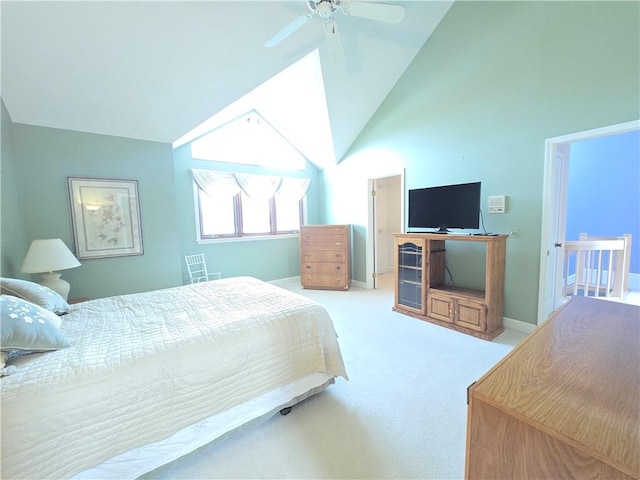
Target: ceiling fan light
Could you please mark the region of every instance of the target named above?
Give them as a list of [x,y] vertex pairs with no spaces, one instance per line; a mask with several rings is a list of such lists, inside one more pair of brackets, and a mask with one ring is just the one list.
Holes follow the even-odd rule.
[[335,7],[331,1],[327,0],[321,0],[317,5],[317,11],[320,17],[327,18],[331,18],[333,15],[334,10],[335,12]]

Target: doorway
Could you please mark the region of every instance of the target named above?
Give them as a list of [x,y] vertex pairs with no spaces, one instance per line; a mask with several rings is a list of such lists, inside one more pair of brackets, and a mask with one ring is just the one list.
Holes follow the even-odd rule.
[[379,282],[381,278],[387,279],[393,277],[394,265],[394,239],[393,234],[404,231],[404,172],[383,177],[368,179],[369,205],[369,216],[367,234],[367,244],[372,248],[367,248],[366,271],[366,288],[374,289],[379,287]]
[[640,120],[587,131],[546,139],[546,145],[542,219],[539,296],[538,305],[538,324],[544,321],[549,315],[563,304],[565,300],[561,293],[564,261],[564,251],[562,247],[565,241],[566,227],[567,188],[569,175],[570,151],[571,143],[591,139],[624,133],[640,129]]

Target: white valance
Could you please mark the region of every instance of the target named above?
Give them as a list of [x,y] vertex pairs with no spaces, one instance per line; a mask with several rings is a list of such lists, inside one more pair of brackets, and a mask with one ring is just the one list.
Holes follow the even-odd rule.
[[192,173],[194,180],[200,189],[201,189],[208,195],[212,197],[217,196],[217,195],[226,197],[235,195],[240,191],[240,187],[237,182],[233,173],[220,172],[216,172],[205,170],[192,169]]
[[282,177],[278,177],[257,175],[244,174],[236,173],[235,176],[237,182],[244,193],[251,198],[257,200],[267,200],[273,196],[279,188],[282,181]]
[[211,171],[209,170],[192,169],[192,174],[197,186],[210,196],[234,196],[242,190],[245,194],[254,199],[261,199],[266,200],[273,197],[276,193],[284,199],[298,201],[304,197],[310,185],[310,179],[246,174]]
[[306,193],[310,185],[311,179],[299,178],[283,177],[277,193],[283,200],[287,200],[298,201],[302,199]]

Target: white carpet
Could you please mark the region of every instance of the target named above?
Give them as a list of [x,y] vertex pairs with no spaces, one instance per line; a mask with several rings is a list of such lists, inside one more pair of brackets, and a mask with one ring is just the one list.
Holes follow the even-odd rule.
[[171,467],[155,473],[154,478],[193,478],[220,479],[243,478],[298,479],[304,478],[381,479],[461,479],[464,475],[466,416],[466,388],[490,368],[524,338],[524,334],[508,330],[492,342],[485,341],[393,312],[392,277],[383,276],[378,290],[351,289],[346,292],[304,290],[297,284],[282,285],[324,304],[334,320],[350,381],[339,380],[326,391],[296,406],[288,417],[279,415],[210,447],[205,447]]

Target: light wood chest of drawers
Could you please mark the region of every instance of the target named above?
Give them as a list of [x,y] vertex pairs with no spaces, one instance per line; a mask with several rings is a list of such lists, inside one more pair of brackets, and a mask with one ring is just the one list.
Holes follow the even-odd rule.
[[300,247],[301,281],[303,287],[310,289],[347,290],[350,285],[350,225],[307,225],[300,228]]

